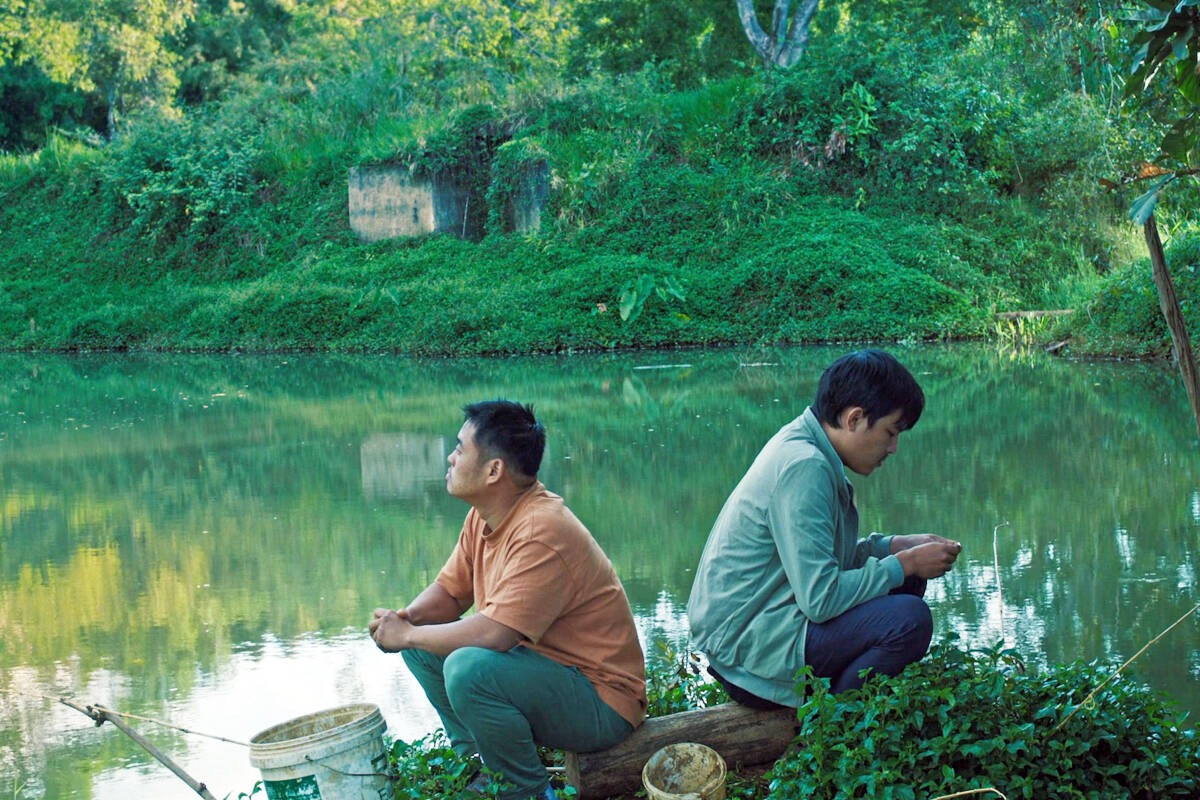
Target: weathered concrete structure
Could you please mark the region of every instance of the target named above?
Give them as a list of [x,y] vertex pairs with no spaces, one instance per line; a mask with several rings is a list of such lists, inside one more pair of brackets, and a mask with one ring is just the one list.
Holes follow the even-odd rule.
[[[348,209],[351,229],[364,241],[417,236],[437,232],[477,241],[483,237],[486,214],[482,198],[473,196],[467,186],[449,179],[413,177],[407,169],[398,166],[351,167],[348,180]],[[536,161],[524,167],[504,210],[505,231],[526,232],[540,228],[542,212],[548,199],[550,171],[546,161]]]
[[395,166],[351,168],[349,174],[349,217],[352,230],[363,240],[372,241],[398,237],[408,237],[437,232],[451,233],[458,236],[471,235],[465,226],[470,195],[467,189],[452,182],[413,178],[407,169]]
[[519,233],[534,232],[540,229],[542,212],[547,202],[549,193],[550,171],[547,161],[537,161],[526,164],[522,170],[519,181],[513,194],[509,199],[507,220],[508,230]]

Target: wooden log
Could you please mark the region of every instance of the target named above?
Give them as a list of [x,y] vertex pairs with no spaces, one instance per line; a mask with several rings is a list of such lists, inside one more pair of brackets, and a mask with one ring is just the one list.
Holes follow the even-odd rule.
[[591,753],[566,753],[567,779],[577,789],[580,800],[595,800],[633,792],[641,787],[641,770],[651,756],[665,745],[681,742],[697,742],[711,747],[721,755],[730,769],[774,761],[783,754],[799,729],[795,709],[760,711],[733,702],[706,708],[647,719],[628,739],[610,749]]
[[1024,318],[1037,318],[1051,316],[1060,316],[1073,313],[1072,309],[1060,309],[1058,310],[1040,310],[1018,311],[997,312],[995,316],[1001,319],[1013,320]]

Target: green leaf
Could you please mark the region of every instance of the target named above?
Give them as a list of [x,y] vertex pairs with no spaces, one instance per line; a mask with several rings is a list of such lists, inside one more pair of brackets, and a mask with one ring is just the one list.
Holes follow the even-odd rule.
[[[637,304],[637,295],[633,288],[632,281],[627,281],[623,287],[618,300],[620,316],[623,322],[628,322],[633,314]],[[640,308],[636,309],[640,312]]]
[[686,300],[682,286],[670,276],[665,276],[661,281],[661,288],[668,294],[682,302]]
[[[1197,76],[1193,63],[1189,60],[1181,60],[1176,66],[1176,81],[1179,92],[1188,102],[1194,105],[1200,105],[1200,76]],[[1176,56],[1181,59],[1187,55],[1185,50],[1185,56]]]
[[1154,211],[1159,194],[1166,184],[1175,179],[1176,175],[1172,174],[1161,178],[1153,184],[1150,190],[1136,199],[1130,209],[1130,217],[1137,225],[1144,225]]

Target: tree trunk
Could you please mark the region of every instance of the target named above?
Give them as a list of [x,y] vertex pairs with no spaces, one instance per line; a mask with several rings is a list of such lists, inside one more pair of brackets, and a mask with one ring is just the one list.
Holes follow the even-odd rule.
[[803,0],[793,14],[790,0],[775,0],[772,22],[772,31],[769,35],[762,28],[758,20],[754,0],[736,0],[738,12],[743,28],[751,44],[767,66],[790,67],[799,61],[807,46],[811,21],[819,6],[819,0]]
[[1158,291],[1160,307],[1172,338],[1174,354],[1177,361],[1196,423],[1198,436],[1200,433],[1200,383],[1190,340],[1168,269],[1155,218],[1152,213],[1144,224],[1144,232],[1150,254],[1154,281]]
[[668,744],[688,741],[703,744],[717,751],[731,770],[737,765],[749,766],[773,761],[782,755],[794,738],[798,726],[796,709],[760,711],[733,702],[721,705],[648,719],[625,741],[607,750],[591,753],[566,753],[567,780],[577,789],[579,800],[593,800],[632,793],[641,787],[641,770],[653,754]]

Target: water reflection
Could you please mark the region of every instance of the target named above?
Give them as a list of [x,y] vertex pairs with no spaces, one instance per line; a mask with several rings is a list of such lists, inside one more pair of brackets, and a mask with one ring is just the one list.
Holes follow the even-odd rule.
[[[398,660],[377,653],[360,631],[376,603],[402,603],[432,579],[457,535],[466,507],[443,492],[444,458],[460,424],[459,406],[481,398],[503,396],[534,402],[551,435],[542,477],[595,532],[625,581],[643,637],[681,641],[693,568],[716,512],[763,442],[810,400],[820,371],[841,349],[805,348],[490,360],[420,361],[375,357],[0,357],[0,689],[0,796],[72,798],[192,798],[191,791],[121,735],[43,697],[61,694],[243,741],[283,719],[342,702],[365,700],[380,704],[393,734],[413,739],[436,720]],[[1127,658],[1194,604],[1200,492],[1196,442],[1183,391],[1171,370],[1147,365],[1071,363],[968,346],[910,348],[901,354],[927,389],[928,411],[882,470],[856,482],[865,530],[937,531],[965,542],[957,569],[930,587],[940,636],[955,632],[973,647],[1007,639],[1033,663]],[[138,726],[219,796],[248,790],[257,776],[236,745]],[[1200,623],[1193,619],[1154,646],[1136,665],[1138,675],[1200,712]]]

